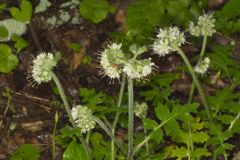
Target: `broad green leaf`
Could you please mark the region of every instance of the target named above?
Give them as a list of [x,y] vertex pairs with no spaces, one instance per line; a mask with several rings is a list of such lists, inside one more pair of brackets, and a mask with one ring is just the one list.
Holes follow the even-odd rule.
[[63,155],[63,160],[86,160],[87,158],[87,157],[84,147],[80,144],[79,144],[75,141],[73,140],[69,146],[68,146]]
[[172,151],[171,157],[177,157],[177,160],[181,160],[186,157],[187,157],[188,150],[184,147],[180,147],[180,148],[177,147],[176,149]]
[[10,10],[10,12],[13,18],[17,20],[21,21],[25,23],[29,23],[31,21],[32,13],[32,5],[30,1],[26,0],[22,0],[21,2],[20,9],[15,7],[11,7]]
[[112,159],[110,158],[111,156],[111,152],[109,152],[110,150],[110,143],[109,143],[105,141],[104,142],[103,136],[99,133],[96,132],[92,134],[90,139],[91,143],[92,144],[94,149],[93,152],[94,159],[97,160]]
[[60,130],[61,135],[60,133],[60,135],[62,138],[67,137],[80,136],[81,132],[80,128],[74,128],[74,129],[67,126],[63,128]]
[[17,65],[18,64],[18,60],[16,56],[13,54],[12,53],[11,49],[8,45],[4,44],[0,44],[0,72],[5,73],[7,73],[14,69]]
[[19,52],[23,49],[29,46],[29,43],[21,37],[16,35],[13,35],[11,39],[15,42],[14,46],[17,50],[17,52]]
[[0,14],[7,6],[7,4],[5,3],[0,3]]
[[211,156],[211,153],[205,148],[196,148],[198,149],[195,148],[191,153],[191,157],[194,158],[200,159],[200,158],[204,156],[205,157]]
[[217,16],[222,19],[223,18],[233,18],[240,15],[240,1],[238,0],[230,0],[221,10],[216,13]]
[[207,141],[209,137],[210,136],[206,133],[208,132],[201,131],[200,132],[196,132],[192,133],[192,141],[196,143],[203,143]]
[[146,118],[141,119],[143,120],[144,128],[147,129],[153,129],[158,126],[158,123],[154,120],[147,118]]
[[163,133],[161,129],[156,129],[158,130],[154,131],[151,137],[153,139],[158,143],[160,143],[163,139]]
[[3,40],[7,38],[8,38],[8,31],[6,27],[4,26],[0,26],[0,42],[3,38]]
[[39,153],[39,149],[31,144],[25,144],[21,146],[14,151],[11,157],[12,160],[38,160],[39,156],[40,156]]
[[141,35],[148,36],[152,35],[155,29],[160,23],[168,19],[164,16],[165,6],[167,4],[160,0],[143,0],[141,1],[137,1],[133,4],[128,7],[126,23],[127,27],[127,29],[135,35],[139,34]]
[[108,13],[113,13],[115,12],[115,8],[109,5],[110,4],[106,1],[108,0],[83,0],[80,5],[80,15],[89,20],[90,20],[95,23],[98,23],[104,20],[106,17]]

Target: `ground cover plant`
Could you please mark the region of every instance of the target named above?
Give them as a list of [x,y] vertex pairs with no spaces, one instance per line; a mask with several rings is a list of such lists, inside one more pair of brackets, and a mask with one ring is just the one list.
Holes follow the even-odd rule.
[[32,1],[28,0],[8,1],[2,0],[0,4],[0,115],[0,159],[25,160],[51,159],[76,160],[176,160],[236,160],[240,158],[240,145],[239,141],[240,125],[240,95],[239,91],[240,77],[239,57],[240,7],[240,0],[167,0],[64,0],[56,1],[44,0]]

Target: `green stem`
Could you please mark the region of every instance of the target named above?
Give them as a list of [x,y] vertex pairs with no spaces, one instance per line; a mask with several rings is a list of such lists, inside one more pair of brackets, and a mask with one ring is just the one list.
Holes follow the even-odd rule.
[[[151,159],[149,157],[150,153],[148,141],[146,143],[146,147],[147,155],[145,155],[149,158],[147,159]],[[146,139],[147,137],[146,133],[147,135],[147,131],[144,127],[144,135]]]
[[95,117],[93,117],[95,122],[98,123],[101,128],[113,139],[115,143],[121,150],[125,155],[126,153],[126,152],[124,148],[122,147],[114,136],[111,131],[104,123],[105,122],[103,122],[98,118],[94,116]]
[[[207,40],[207,36],[205,35],[204,34],[202,46],[199,58],[198,57],[198,61],[197,64],[198,64],[202,61],[206,48]],[[193,82],[192,82],[190,91],[189,100],[188,98],[188,103],[191,103],[193,96],[195,87],[195,83]]]
[[200,56],[198,60],[198,64],[199,63],[202,61],[206,48],[207,41],[207,37],[205,34],[203,37],[203,42],[201,50]]
[[156,131],[159,129],[169,121],[173,119],[177,116],[183,112],[179,112],[175,114],[170,117],[166,120],[164,121],[156,127],[155,127],[151,133],[147,136],[146,135],[145,139],[141,142],[135,147],[134,146],[132,157],[133,157],[136,152],[146,143],[148,142],[151,137],[154,133]]
[[190,72],[195,83],[197,88],[203,104],[206,110],[207,115],[209,120],[213,119],[212,118],[208,105],[206,101],[206,99],[201,86],[199,81],[198,80],[198,79],[189,61],[185,54],[178,46],[174,46],[174,47],[178,52],[184,61],[188,68]]
[[129,120],[128,125],[128,153],[127,160],[132,160],[133,156],[132,157],[133,151],[133,132],[134,116],[134,103],[133,86],[133,81],[132,79],[128,77],[128,101],[129,105],[128,112],[128,122]]
[[[65,109],[67,113],[71,123],[74,128],[76,128],[76,124],[72,116],[70,109],[70,105],[68,104],[66,96],[62,86],[58,78],[55,74],[55,73],[52,72],[52,77],[58,89],[62,100],[64,104]],[[90,151],[89,147],[88,147],[86,142],[82,136],[79,136],[79,138],[85,149],[86,153],[88,157],[88,159],[93,159],[90,156]]]
[[53,142],[52,147],[52,152],[53,160],[55,159],[55,139],[56,129],[58,121],[58,114],[56,111],[55,116],[54,126],[53,133],[53,138],[52,142],[53,140],[52,144]]
[[194,81],[192,81],[191,86],[190,93],[189,94],[188,103],[190,104],[193,98],[194,91],[195,89],[195,85]]
[[[119,99],[118,97],[117,107],[120,107],[122,102],[122,99],[124,91],[126,80],[126,74],[123,74],[121,85],[119,93]],[[116,127],[120,114],[120,112],[117,112],[113,123],[112,129],[111,129],[113,137],[115,135],[115,131]],[[111,159],[114,160],[115,160],[115,146],[113,138],[111,141]]]

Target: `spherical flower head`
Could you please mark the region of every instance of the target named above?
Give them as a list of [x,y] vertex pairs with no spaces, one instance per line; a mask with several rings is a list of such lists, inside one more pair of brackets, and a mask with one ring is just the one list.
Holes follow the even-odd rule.
[[85,133],[93,129],[96,123],[95,123],[91,110],[89,109],[85,106],[78,105],[74,107],[73,107],[71,111],[71,112],[73,119],[77,125],[81,130],[81,133]]
[[127,76],[133,79],[140,79],[145,77],[151,74],[154,66],[154,63],[152,63],[150,57],[149,59],[139,60],[134,60],[131,62],[125,64],[123,68],[123,72],[126,73]]
[[116,79],[115,78],[119,79],[122,72],[122,70],[121,66],[124,60],[124,54],[121,49],[121,44],[118,44],[114,43],[110,45],[101,53],[100,63],[103,70],[103,73],[108,76],[112,79]]
[[140,103],[135,103],[135,110],[134,111],[136,116],[140,118],[145,118],[147,114],[148,105],[144,102],[145,103],[138,104]]
[[57,62],[52,53],[41,52],[33,61],[33,64],[31,72],[31,76],[35,82],[36,81],[39,84],[50,81],[52,78],[52,68],[56,66]]
[[211,36],[216,32],[215,27],[215,19],[213,18],[213,14],[206,14],[204,15],[199,17],[198,21],[196,25],[192,22],[190,22],[189,27],[190,34],[194,35],[192,36],[198,36],[196,37],[203,36]]
[[157,35],[157,39],[155,41],[153,45],[153,51],[161,56],[164,56],[174,51],[176,51],[175,46],[180,47],[183,43],[184,45],[185,41],[184,34],[180,32],[179,28],[175,27],[168,27],[170,28],[163,29],[159,29],[159,31]]
[[207,71],[210,66],[210,59],[207,57],[205,57],[201,62],[194,67],[195,72],[199,74],[204,75]]

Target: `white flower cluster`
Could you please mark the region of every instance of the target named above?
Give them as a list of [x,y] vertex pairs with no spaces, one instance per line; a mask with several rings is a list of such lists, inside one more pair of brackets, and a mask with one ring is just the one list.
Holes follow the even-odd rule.
[[154,66],[154,63],[152,63],[150,57],[149,59],[139,60],[136,59],[136,56],[141,54],[145,50],[144,47],[137,48],[137,46],[131,47],[130,46],[130,50],[135,56],[131,59],[127,59],[121,49],[121,44],[118,44],[114,43],[110,45],[109,44],[108,48],[103,51],[101,55],[100,62],[101,65],[103,69],[103,73],[108,76],[112,79],[116,79],[115,78],[119,79],[122,72],[126,73],[127,76],[134,79],[140,79],[147,76],[151,74]]
[[204,75],[207,71],[210,66],[210,59],[207,57],[206,56],[203,60],[194,67],[195,72],[199,74]]
[[212,34],[216,32],[215,27],[215,19],[213,18],[213,14],[206,14],[204,15],[199,17],[198,21],[196,25],[192,22],[190,22],[189,27],[189,31],[191,35],[192,33],[192,35],[197,37],[205,35],[206,36],[212,36]]
[[178,46],[179,48],[183,43],[184,45],[185,41],[184,34],[180,32],[179,28],[175,27],[168,27],[170,28],[163,29],[159,29],[159,31],[157,35],[157,39],[155,41],[153,45],[153,51],[159,55],[162,56],[164,56],[176,50],[174,47],[174,46]]
[[41,84],[43,82],[47,82],[51,80],[52,78],[52,71],[53,67],[55,67],[57,63],[52,53],[48,53],[42,52],[33,60],[33,65],[31,69],[31,75],[34,81],[35,81],[39,84]]
[[125,72],[127,76],[133,79],[142,79],[140,78],[145,77],[151,74],[154,64],[154,63],[151,62],[151,58],[147,59],[141,60],[135,60],[131,63],[126,63],[123,68],[123,72]]
[[140,103],[135,103],[135,107],[134,111],[136,116],[141,118],[145,118],[147,114],[148,105],[144,102],[145,103],[138,104]]
[[96,123],[93,118],[93,116],[91,110],[89,109],[85,106],[78,105],[74,107],[73,107],[71,111],[72,116],[77,125],[81,130],[81,133],[85,133],[93,129]]
[[115,78],[119,79],[122,72],[121,66],[121,62],[122,62],[124,58],[124,54],[121,49],[121,44],[118,44],[114,43],[110,45],[101,53],[100,63],[103,69],[104,74],[108,76],[112,79],[116,79]]

